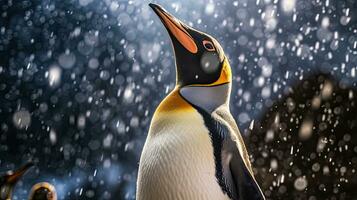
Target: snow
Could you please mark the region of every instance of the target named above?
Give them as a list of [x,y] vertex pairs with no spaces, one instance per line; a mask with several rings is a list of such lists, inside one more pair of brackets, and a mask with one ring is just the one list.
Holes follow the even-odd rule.
[[61,75],[62,71],[61,68],[56,65],[54,65],[49,68],[48,74],[47,77],[48,75],[49,86],[54,87],[58,85],[60,83],[61,79]]
[[281,0],[280,3],[281,1],[281,5],[283,12],[287,13],[291,13],[295,7],[296,5],[296,0]]
[[306,179],[304,178],[306,177],[300,177],[296,179],[294,183],[295,188],[300,191],[304,190],[308,185],[308,183]]
[[64,69],[68,69],[73,67],[76,61],[76,58],[74,54],[72,53],[67,49],[65,53],[61,54],[58,58],[58,62]]
[[[135,199],[135,183],[139,158],[149,127],[151,118],[157,105],[175,86],[175,62],[169,36],[158,18],[148,5],[149,1],[89,0],[59,1],[5,1],[1,7],[0,26],[0,172],[18,167],[26,161],[34,161],[37,167],[23,178],[23,183],[16,188],[14,199],[24,199],[35,182],[48,181],[54,184],[58,192],[59,199]],[[231,111],[245,140],[257,179],[268,199],[317,199],[321,198],[352,199],[350,186],[356,183],[356,163],[355,122],[357,53],[357,31],[354,1],[346,0],[255,0],[215,1],[189,0],[160,2],[170,12],[184,22],[212,35],[220,42],[232,68],[233,77],[231,100]],[[206,54],[200,58],[203,69],[208,73],[214,72],[219,67],[213,54]]]
[[22,109],[17,111],[13,114],[12,120],[15,127],[19,129],[27,129],[31,124],[31,115],[28,110]]
[[207,4],[205,8],[205,14],[210,15],[212,15],[213,14],[215,10],[215,6],[213,2],[211,2]]

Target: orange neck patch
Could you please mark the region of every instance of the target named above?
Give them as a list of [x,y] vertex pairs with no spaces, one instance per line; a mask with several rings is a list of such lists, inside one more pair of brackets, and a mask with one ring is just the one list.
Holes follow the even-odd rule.
[[225,58],[221,72],[219,79],[213,83],[211,84],[214,85],[218,85],[230,82],[232,81],[232,75],[231,68],[230,66],[227,58]]

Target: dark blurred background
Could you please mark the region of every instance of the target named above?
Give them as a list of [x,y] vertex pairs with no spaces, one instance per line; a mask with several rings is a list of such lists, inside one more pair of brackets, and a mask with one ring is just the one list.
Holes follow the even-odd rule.
[[[59,199],[135,199],[135,185],[139,158],[153,112],[160,101],[174,86],[175,77],[174,60],[169,38],[163,26],[144,0],[0,0],[0,173],[12,170],[29,161],[35,162],[36,167],[26,174],[15,190],[14,199],[26,199],[32,184],[41,181],[48,181],[56,187]],[[231,103],[231,110],[246,141],[258,181],[268,199],[357,199],[357,83],[357,3],[353,0],[250,0],[224,1],[185,0],[181,1],[156,1],[177,17],[196,28],[212,35],[219,40],[230,60],[234,76]]]

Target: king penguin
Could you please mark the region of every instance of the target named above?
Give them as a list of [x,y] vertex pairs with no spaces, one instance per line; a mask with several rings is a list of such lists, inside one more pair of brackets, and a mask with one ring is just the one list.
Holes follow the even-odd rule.
[[249,157],[243,140],[236,123],[230,112],[229,104],[232,80],[231,68],[222,48],[216,39],[185,24],[170,14],[160,6],[155,4],[149,4],[165,26],[171,39],[176,61],[176,85],[174,89],[158,106],[152,118],[147,138],[140,158],[137,185],[137,200],[265,200],[264,196],[254,177]]
[[55,187],[51,184],[47,182],[42,182],[35,184],[31,189],[28,199],[31,200],[57,200],[57,195]]
[[29,162],[20,168],[15,171],[0,177],[0,200],[11,200],[12,196],[13,189],[22,176],[33,166],[33,165],[34,164]]

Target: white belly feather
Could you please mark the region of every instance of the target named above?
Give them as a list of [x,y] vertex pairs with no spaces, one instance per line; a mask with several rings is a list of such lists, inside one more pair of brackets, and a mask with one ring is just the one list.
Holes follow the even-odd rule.
[[215,173],[215,166],[214,162],[213,149],[208,131],[205,127],[203,120],[197,112],[182,113],[167,113],[159,119],[153,120],[143,151],[140,162],[138,178],[137,199],[140,200],[201,200],[225,200],[230,199],[222,191],[216,180]]

